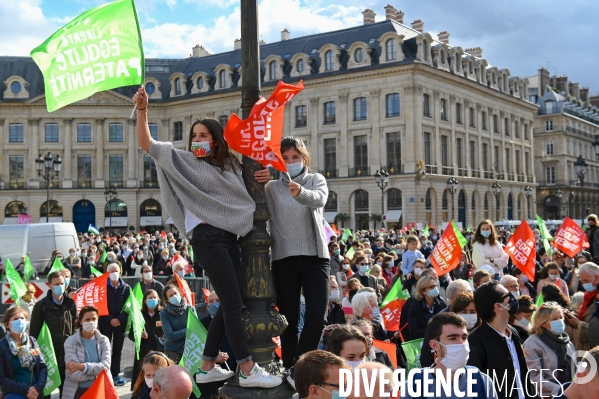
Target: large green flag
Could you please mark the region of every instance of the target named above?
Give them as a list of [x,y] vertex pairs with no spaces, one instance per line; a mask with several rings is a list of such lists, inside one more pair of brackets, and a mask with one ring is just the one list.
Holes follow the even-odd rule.
[[551,257],[553,252],[552,251],[552,247],[549,243],[549,239],[553,240],[553,238],[550,234],[543,220],[537,215],[536,216],[537,220],[541,238],[542,239],[543,245],[548,256]]
[[46,384],[43,391],[43,395],[50,396],[53,391],[61,385],[61,381],[54,349],[49,329],[45,321],[38,336],[37,341],[46,364],[47,370],[47,377]]
[[27,281],[34,275],[35,271],[31,263],[28,255],[26,255],[24,262],[24,280]]
[[426,237],[430,237],[429,228],[428,224],[425,228],[424,227],[423,233]]
[[381,309],[391,302],[398,299],[403,299],[407,300],[410,296],[409,292],[402,288],[401,278],[400,280],[399,277],[386,296],[380,306]]
[[90,269],[92,273],[95,277],[99,277],[103,275],[103,273],[96,269],[94,266],[90,265]]
[[143,315],[141,312],[141,307],[137,299],[134,294],[130,294],[128,298],[123,307],[123,311],[127,312],[129,315],[127,322],[126,329],[125,333],[128,334],[132,325],[133,327],[133,331],[136,348],[136,357],[139,361],[139,354],[141,341],[141,337],[144,330],[145,322]]
[[420,338],[412,341],[405,342],[401,344],[407,360],[407,366],[406,373],[409,373],[410,370],[414,368],[421,368],[420,360],[421,350],[424,339]]
[[125,86],[140,85],[144,82],[145,66],[142,42],[137,15],[133,0],[116,0],[99,6],[85,12],[57,31],[31,52],[31,56],[40,69],[44,77],[46,104],[49,112],[86,98],[97,92]]
[[468,244],[468,240],[461,234],[461,232],[456,224],[454,220],[452,220],[451,223],[455,235],[458,240],[459,243],[461,248],[463,248]]
[[133,295],[137,301],[140,309],[142,308],[143,302],[143,292],[141,286],[141,282],[138,282],[133,291]]
[[347,251],[345,255],[346,257],[347,258],[351,260],[353,257],[355,253],[353,246],[352,245],[348,251]]
[[49,275],[54,272],[62,270],[65,270],[66,268],[58,257],[56,257],[53,263],[52,267],[48,273],[48,275]]
[[107,251],[108,250],[104,249],[101,256],[100,257],[99,261],[99,265],[103,265],[106,261],[107,255]]
[[[199,368],[202,362],[202,355],[204,350],[207,334],[206,330],[192,310],[188,307],[188,313],[185,345],[183,355],[179,364],[185,367],[189,370],[191,375],[195,374]],[[196,397],[200,397],[201,393],[194,380],[193,381],[193,391]]]
[[191,243],[188,248],[189,248],[189,256],[191,260],[192,264],[195,260],[195,258],[193,250]]
[[345,229],[342,235],[341,240],[342,241],[346,241],[351,235],[352,237],[351,231],[350,229]]
[[24,295],[27,291],[26,287],[20,275],[14,268],[12,264],[8,258],[6,260],[6,277],[10,284],[10,296],[12,300],[16,302],[20,298]]

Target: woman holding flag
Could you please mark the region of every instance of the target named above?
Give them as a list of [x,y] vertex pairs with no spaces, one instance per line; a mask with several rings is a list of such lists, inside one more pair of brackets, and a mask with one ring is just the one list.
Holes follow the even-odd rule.
[[[220,306],[210,325],[200,368],[196,377],[198,384],[225,380],[233,376],[235,372],[225,371],[216,365],[220,344],[226,332],[240,368],[239,383],[242,387],[259,387],[268,388],[281,385],[282,379],[269,373],[252,360],[249,350],[242,320],[241,273],[240,251],[237,238],[248,234],[252,228],[255,203],[245,188],[241,173],[241,167],[224,139],[223,128],[217,120],[209,119],[194,122],[189,133],[188,151],[177,150],[169,142],[159,142],[152,139],[148,124],[148,98],[143,86],[133,97],[137,110],[137,137],[139,146],[151,156],[156,164],[163,202],[177,229],[189,239],[195,254],[220,299]],[[325,289],[325,300],[328,295],[328,284]]]

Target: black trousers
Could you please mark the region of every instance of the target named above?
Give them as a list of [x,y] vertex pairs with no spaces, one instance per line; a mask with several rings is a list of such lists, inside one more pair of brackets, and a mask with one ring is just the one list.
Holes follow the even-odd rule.
[[[272,275],[275,288],[277,305],[281,314],[285,316],[289,324],[287,328],[280,338],[284,367],[288,368],[293,366],[297,358],[308,351],[316,350],[325,324],[329,297],[329,278],[330,272],[329,259],[323,259],[316,256],[293,256],[272,262]],[[300,296],[302,288],[305,300],[305,308],[304,323],[301,335],[298,340],[298,328],[300,313]]]
[[120,326],[116,328],[105,328],[100,327],[100,332],[107,337],[110,341],[112,345],[111,360],[111,365],[110,369],[113,379],[117,378],[120,372],[121,360],[121,356],[123,348],[125,337],[125,330],[124,326]]

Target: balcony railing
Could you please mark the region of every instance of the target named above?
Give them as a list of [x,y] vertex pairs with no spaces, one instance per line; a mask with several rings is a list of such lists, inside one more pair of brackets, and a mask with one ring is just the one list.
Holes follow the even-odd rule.
[[438,174],[438,169],[436,165],[425,165],[425,172],[428,174],[434,174],[434,175]]
[[[62,186],[60,181],[51,181],[49,184],[50,189],[62,188],[60,187]],[[47,184],[45,180],[41,180],[40,183],[40,189],[46,189]]]
[[468,177],[468,169],[460,168],[458,168],[458,176],[461,177]]
[[22,190],[27,189],[27,184],[26,182],[18,181],[10,181],[6,183],[5,184],[5,189],[8,190]]
[[493,179],[494,177],[494,175],[492,171],[484,171],[484,178],[487,179]]
[[514,181],[515,179],[515,175],[511,173],[510,172],[507,176],[508,181]]
[[446,166],[442,166],[442,174],[445,175],[452,175],[454,174],[453,169],[453,167]]
[[498,173],[497,175],[497,179],[500,180],[505,180],[505,175],[502,171],[502,173]]
[[105,187],[122,188],[124,187],[124,185],[123,181],[105,181]]
[[79,180],[73,182],[73,188],[81,188],[85,189],[94,188],[95,186],[94,182],[93,181]]
[[525,180],[525,175],[518,175],[517,178],[518,182],[524,182]]
[[323,175],[326,178],[334,178],[338,177],[338,170],[336,169],[326,169],[324,170],[320,170],[319,173]]
[[472,169],[474,170],[471,170],[471,177],[476,178],[480,178],[481,176],[481,171],[476,169]]
[[142,188],[159,188],[159,186],[158,181],[142,181],[142,185],[141,183]]
[[402,164],[391,164],[387,166],[387,172],[392,175],[403,174],[404,172],[404,165]]
[[351,177],[369,177],[370,175],[370,169],[369,167],[365,167],[363,168],[350,168],[348,171],[348,176]]
[[[599,183],[595,183],[586,181],[584,183],[584,187],[587,188],[597,188],[599,187]],[[581,185],[579,180],[569,180],[569,185],[575,187],[580,187]]]
[[534,179],[533,176],[527,176],[527,182],[530,183],[534,183]]

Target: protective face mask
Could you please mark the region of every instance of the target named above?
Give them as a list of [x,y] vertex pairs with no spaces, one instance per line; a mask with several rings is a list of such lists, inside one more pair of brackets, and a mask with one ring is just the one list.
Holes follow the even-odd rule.
[[353,370],[361,364],[365,363],[365,359],[363,359],[359,361],[350,361],[346,360],[346,362]]
[[142,274],[143,278],[147,281],[150,281],[152,278],[152,274],[151,272],[147,272]]
[[191,146],[191,150],[197,158],[200,158],[205,157],[211,154],[212,150],[210,143],[213,141],[206,141],[202,142],[192,142],[190,148]]
[[549,278],[554,281],[558,279],[558,275],[549,274]]
[[436,287],[427,292],[427,295],[432,298],[434,298],[438,297],[439,293],[439,289]]
[[333,253],[334,256],[339,256],[340,254],[340,250],[338,249],[336,250],[334,250]]
[[343,264],[342,267],[344,270],[348,270],[349,268],[349,264]]
[[481,235],[486,238],[490,237],[491,233],[491,230],[487,230],[485,231],[481,231]]
[[147,305],[149,309],[153,309],[157,307],[158,303],[158,299],[154,298],[151,298],[147,300]]
[[70,256],[74,257],[76,254],[76,252],[70,252]]
[[382,262],[379,261],[375,263],[379,266],[382,266]]
[[362,274],[366,274],[367,273],[369,269],[367,265],[363,265],[362,267],[361,265],[359,269]]
[[162,245],[158,247],[158,248],[161,252],[164,248]]
[[216,301],[217,302],[213,302],[208,305],[208,311],[211,316],[214,317],[218,310],[220,306],[220,302]]
[[70,278],[65,278],[65,286],[68,287],[70,283]]
[[446,345],[439,342],[445,349],[445,357],[436,360],[449,369],[452,370],[458,370],[464,367],[468,361],[470,349],[467,341],[462,344],[458,344]]
[[153,386],[153,378],[149,379],[151,378],[145,378],[144,376],[144,379],[146,383],[146,385],[150,388],[154,387]]
[[334,301],[335,301],[339,299],[339,290],[332,290],[330,293],[329,300]]
[[591,292],[595,290],[596,288],[596,286],[594,284],[590,283],[585,283],[587,284],[583,284],[583,287],[586,292]]
[[183,278],[185,273],[184,272],[183,270],[179,270],[178,272],[177,270],[177,275],[181,278]]
[[25,332],[27,325],[27,321],[23,319],[16,319],[11,322],[11,330],[16,334],[21,334]]
[[181,296],[178,294],[174,294],[169,300],[169,302],[173,305],[179,305],[181,301]]
[[188,255],[188,251],[183,251],[183,255],[186,256]]
[[138,259],[143,259],[143,253],[139,253],[137,256]]
[[528,277],[526,275],[522,274],[521,276],[521,280],[525,283],[529,281]]
[[414,268],[413,270],[415,275],[418,276],[420,276],[422,273],[422,269],[420,268]]
[[378,319],[376,318],[380,317],[380,309],[378,307],[374,307],[376,308],[373,308],[371,314],[373,319]]
[[[499,304],[504,308],[502,309],[508,310],[509,314],[513,316],[515,316],[517,312],[518,314],[519,308],[519,304],[517,300],[513,295],[511,292],[509,301],[507,305]],[[509,310],[508,306],[510,306]]]
[[318,386],[317,387],[323,390],[331,395],[331,399],[344,399],[347,397],[342,396],[341,397],[338,390],[336,390],[330,391],[322,387]]
[[459,316],[463,318],[466,321],[467,325],[467,330],[469,330],[473,329],[476,324],[478,320],[478,318],[476,314],[459,314]]
[[169,257],[165,255],[164,257],[163,255],[163,258],[165,261],[168,260]]
[[297,176],[302,172],[303,168],[303,162],[301,161],[299,162],[290,164],[286,164],[287,169],[289,174],[291,178],[295,178]]
[[65,286],[63,285],[58,285],[53,287],[53,293],[57,296],[62,296],[65,290]]
[[110,276],[110,280],[115,281],[117,281],[119,278],[119,273],[117,272],[112,272],[108,275]]
[[113,261],[113,257],[110,256],[106,258],[108,260],[106,261],[112,262]]
[[531,322],[525,318],[524,317],[520,320],[515,320],[515,323],[517,323],[521,325],[522,327],[526,328],[530,327]]
[[83,322],[82,325],[83,330],[89,333],[90,333],[97,329],[97,325],[98,325],[97,321],[91,321],[87,322]]
[[554,320],[550,322],[550,330],[554,335],[558,336],[562,334],[565,330],[565,323],[563,319],[557,319],[559,320]]

